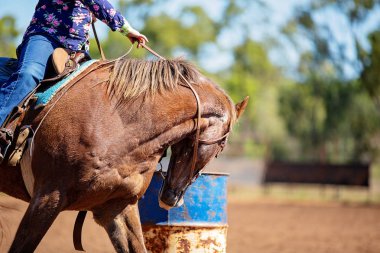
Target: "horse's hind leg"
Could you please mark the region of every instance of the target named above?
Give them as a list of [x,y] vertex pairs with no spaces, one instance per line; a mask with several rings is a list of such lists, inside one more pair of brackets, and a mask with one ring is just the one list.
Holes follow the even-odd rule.
[[112,205],[111,207],[99,209],[94,211],[94,217],[97,222],[104,227],[108,234],[115,249],[119,253],[123,253],[127,252],[136,253],[143,253],[147,252],[144,243],[140,220],[137,203],[129,205],[123,209],[119,207],[112,208]]
[[59,213],[63,208],[63,201],[58,191],[54,191],[46,194],[39,194],[31,199],[29,206],[21,222],[16,234],[13,242],[9,251],[11,253],[24,253],[33,252],[36,248]]

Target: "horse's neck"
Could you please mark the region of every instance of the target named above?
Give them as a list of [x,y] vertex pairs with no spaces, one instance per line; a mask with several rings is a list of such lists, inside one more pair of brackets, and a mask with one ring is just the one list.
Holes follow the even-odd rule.
[[[124,109],[122,113],[129,137],[132,141],[137,139],[138,143],[132,144],[131,151],[132,157],[151,156],[155,156],[159,157],[166,148],[191,134],[196,129],[195,120],[197,108],[195,99],[191,93],[186,90],[181,92],[174,92],[170,94],[157,96],[153,99],[145,99],[145,101],[138,101],[129,107]],[[206,119],[201,122],[203,128],[207,124]]]

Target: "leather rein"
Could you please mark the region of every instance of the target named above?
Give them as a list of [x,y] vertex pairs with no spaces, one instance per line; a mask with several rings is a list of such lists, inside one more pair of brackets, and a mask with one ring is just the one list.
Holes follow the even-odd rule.
[[[187,86],[183,85],[185,87],[189,88],[192,92],[196,100],[197,108],[196,130],[194,144],[193,154],[190,171],[190,176],[185,188],[186,189],[191,183],[195,181],[198,176],[199,176],[200,172],[194,174],[197,160],[199,144],[209,145],[218,144],[222,147],[220,148],[223,149],[226,141],[230,133],[231,129],[231,122],[230,120],[228,132],[222,136],[216,139],[210,140],[200,140],[200,134],[201,108],[201,104],[200,99],[198,94],[191,83],[179,72],[179,76],[183,79]],[[167,60],[148,46],[144,44],[140,44],[140,46],[144,47],[147,51],[162,60]]]

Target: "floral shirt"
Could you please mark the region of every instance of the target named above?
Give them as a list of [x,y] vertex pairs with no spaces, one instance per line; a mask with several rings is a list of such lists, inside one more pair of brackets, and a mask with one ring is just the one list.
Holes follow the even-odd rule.
[[96,18],[107,24],[113,31],[119,31],[126,35],[131,27],[122,15],[106,0],[39,0],[35,10],[35,12],[30,24],[25,33],[23,40],[24,41],[33,34],[41,34],[46,35],[54,39],[65,48],[73,50],[89,50],[89,32],[92,20],[92,12]]

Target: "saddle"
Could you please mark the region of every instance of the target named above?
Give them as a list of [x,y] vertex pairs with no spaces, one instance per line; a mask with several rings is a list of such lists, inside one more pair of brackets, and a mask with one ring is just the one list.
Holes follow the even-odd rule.
[[51,64],[53,68],[56,75],[52,78],[43,80],[42,82],[47,82],[56,81],[61,79],[74,71],[78,68],[80,64],[86,61],[91,59],[87,52],[83,51],[73,51],[66,49],[60,48],[56,48],[51,56]]
[[72,51],[61,48],[56,48],[50,58],[50,62],[47,67],[47,72],[46,77],[18,106],[14,108],[12,112],[8,116],[3,125],[1,126],[6,131],[0,131],[0,144],[4,147],[6,147],[4,154],[9,166],[16,166],[19,162],[29,139],[33,136],[33,131],[31,127],[27,125],[22,126],[22,123],[26,114],[36,102],[36,97],[34,95],[38,90],[46,88],[54,84],[78,69],[80,64],[91,59],[87,52],[83,51]]

